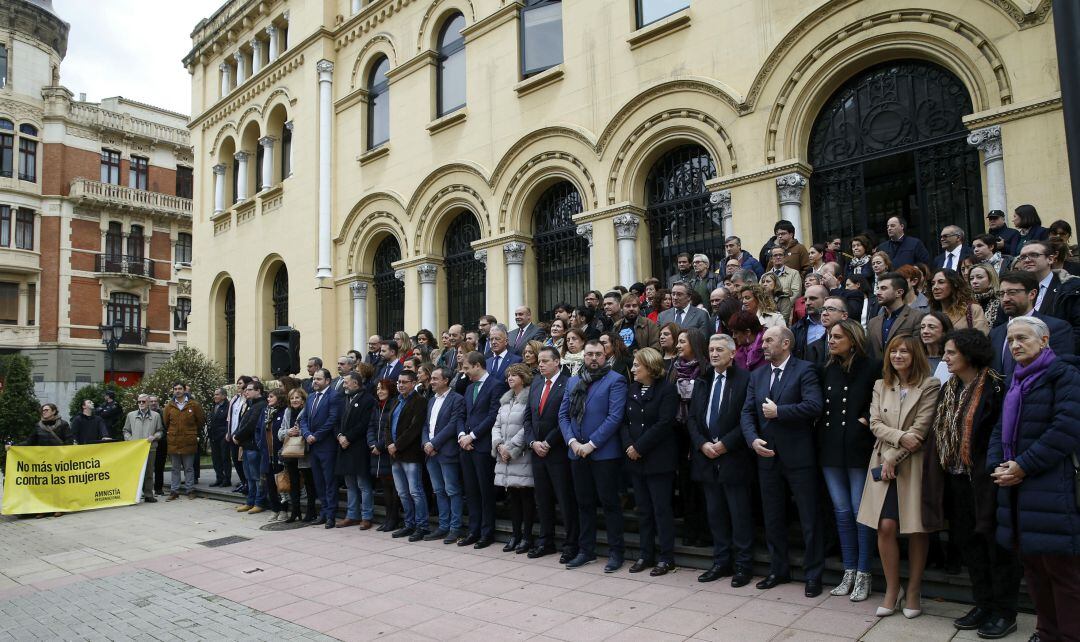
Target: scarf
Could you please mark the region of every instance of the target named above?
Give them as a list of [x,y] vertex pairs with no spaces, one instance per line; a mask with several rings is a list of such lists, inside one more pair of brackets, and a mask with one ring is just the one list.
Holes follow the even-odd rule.
[[1001,309],[1001,303],[994,292],[990,291],[981,294],[976,294],[974,297],[976,301],[983,308],[985,317],[990,328],[994,328],[996,319]]
[[990,264],[996,271],[1000,271],[1003,262],[1003,258],[1000,252],[996,252],[985,262]]
[[861,273],[862,268],[869,263],[870,256],[864,256],[861,258],[853,258],[849,263],[849,268],[853,271]]
[[1047,346],[1031,364],[1024,366],[1018,363],[1013,374],[1013,381],[1006,394],[1002,411],[1002,440],[1003,452],[1005,461],[1012,461],[1016,453],[1017,440],[1019,433],[1019,424],[1022,413],[1023,398],[1028,395],[1055,360],[1057,355]]
[[580,423],[583,419],[585,411],[585,399],[588,388],[593,382],[598,381],[605,377],[611,370],[611,365],[605,364],[594,371],[587,368],[581,368],[578,375],[579,381],[571,392],[570,400],[569,413],[571,417]]
[[973,467],[971,456],[971,443],[975,414],[979,405],[987,382],[992,375],[989,369],[982,369],[970,384],[965,386],[958,377],[952,377],[942,386],[941,396],[937,406],[934,433],[939,460],[944,469],[950,471],[962,468],[970,472]]

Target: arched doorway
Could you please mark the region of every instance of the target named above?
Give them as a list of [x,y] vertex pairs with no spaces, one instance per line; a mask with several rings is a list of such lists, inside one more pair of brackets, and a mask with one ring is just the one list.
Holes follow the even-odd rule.
[[449,324],[461,324],[468,329],[474,328],[480,316],[486,313],[485,304],[486,277],[484,264],[476,259],[472,243],[481,237],[479,222],[471,211],[462,211],[449,226],[445,235],[444,259],[447,287],[448,320]]
[[550,187],[540,196],[533,210],[534,244],[537,266],[538,301],[540,314],[547,319],[554,306],[562,302],[571,303],[578,302],[589,287],[589,253],[588,242],[576,233],[576,225],[571,217],[583,210],[582,199],[577,189],[569,181],[562,181]]
[[226,291],[223,309],[225,330],[225,364],[226,378],[230,381],[234,381],[236,376],[235,369],[235,354],[236,340],[235,331],[236,311],[235,290],[234,285],[230,282]]
[[289,295],[288,272],[285,265],[281,264],[275,276],[272,288],[272,302],[274,314],[275,327],[283,327],[289,325],[289,315],[288,311],[289,301]]
[[705,253],[714,262],[724,257],[724,237],[720,208],[710,202],[710,195],[704,183],[717,175],[716,166],[708,151],[699,145],[691,144],[672,149],[655,163],[649,173],[646,185],[647,218],[652,246],[652,274],[663,276],[665,280],[676,273],[676,256],[680,253]]
[[401,259],[400,247],[394,236],[386,236],[377,248],[374,259],[374,283],[377,306],[377,314],[376,325],[378,334],[384,338],[391,338],[394,332],[404,329],[404,283],[396,277],[393,263]]
[[961,118],[972,112],[972,103],[966,88],[954,74],[929,62],[903,59],[872,67],[849,80],[831,97],[817,117],[810,135],[808,158],[814,169],[811,179],[811,205],[814,239],[821,240],[839,237],[847,239],[868,229],[881,237],[890,216],[903,216],[908,222],[908,231],[931,247],[943,225],[957,224],[971,234],[983,229],[981,183],[978,151],[966,142],[967,131]]

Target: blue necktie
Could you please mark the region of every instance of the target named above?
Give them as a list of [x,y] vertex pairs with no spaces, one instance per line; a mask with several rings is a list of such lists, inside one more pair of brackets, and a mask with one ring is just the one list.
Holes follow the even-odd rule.
[[945,269],[953,269],[953,255],[950,253],[948,253],[946,262]]
[[726,375],[720,374],[714,377],[714,381],[712,395],[712,399],[710,403],[709,428],[710,434],[714,437],[718,436],[717,428],[723,387],[723,382]]
[[496,374],[498,373],[500,364],[500,357],[496,355],[494,359],[493,373]]

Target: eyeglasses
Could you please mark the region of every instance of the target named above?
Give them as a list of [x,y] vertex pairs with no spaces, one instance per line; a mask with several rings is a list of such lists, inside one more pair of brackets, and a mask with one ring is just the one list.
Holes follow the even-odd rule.
[[147,400],[138,400],[137,403],[139,404],[143,404],[147,403]]
[[250,388],[246,388],[245,391],[250,392],[256,391],[256,389],[254,388],[248,387]]
[[1022,288],[1012,288],[1008,289],[1002,289],[997,291],[998,297],[1007,295],[1010,296],[1020,296],[1025,294],[1028,292]]
[[941,240],[942,240],[953,237],[959,236],[959,234],[954,233],[950,233],[948,234],[941,234],[939,238]]
[[1027,253],[1021,253],[1018,257],[1018,259],[1023,260],[1034,260],[1038,257],[1043,256],[1049,257],[1050,255],[1045,253],[1035,252],[1031,252]]
[[844,309],[833,306],[826,306],[821,309],[831,313],[839,313],[844,311]]

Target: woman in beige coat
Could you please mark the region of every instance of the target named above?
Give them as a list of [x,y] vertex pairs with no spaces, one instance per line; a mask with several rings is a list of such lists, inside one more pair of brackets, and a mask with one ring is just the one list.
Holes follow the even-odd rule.
[[923,442],[930,430],[940,386],[939,381],[931,376],[928,361],[918,339],[909,334],[892,338],[887,347],[882,379],[875,383],[870,411],[870,427],[877,439],[872,456],[857,521],[878,531],[878,546],[887,585],[883,605],[876,610],[879,617],[893,615],[904,595],[900,585],[900,552],[897,534],[909,535],[909,579],[904,615],[911,619],[921,614],[921,581],[928,549],[928,534],[923,525],[921,510]]

